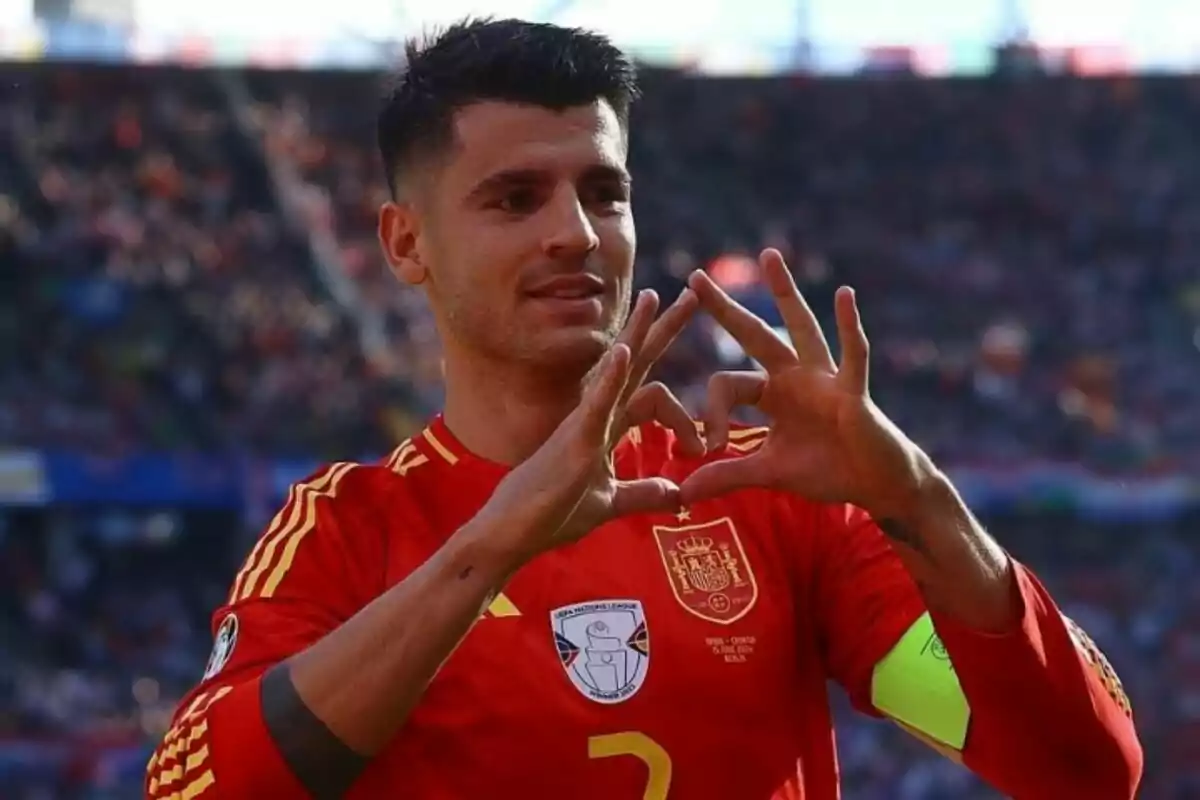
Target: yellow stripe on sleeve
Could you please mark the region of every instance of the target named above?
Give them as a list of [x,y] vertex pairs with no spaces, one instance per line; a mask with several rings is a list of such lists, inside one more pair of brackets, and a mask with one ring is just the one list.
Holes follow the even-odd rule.
[[290,523],[285,522],[290,513],[295,513],[297,492],[302,484],[291,485],[285,502],[268,525],[249,554],[235,578],[226,604],[232,604],[238,599],[248,575],[261,558],[263,550],[267,544],[278,532],[281,527],[286,527]]
[[317,524],[316,503],[319,498],[331,498],[336,496],[340,482],[354,466],[353,464],[344,464],[332,474],[332,479],[327,487],[319,491],[315,490],[306,493],[304,514],[301,525],[287,536],[281,557],[264,584],[260,596],[264,598],[272,597],[277,588],[292,566],[296,552],[301,542]]
[[202,773],[199,777],[187,784],[180,795],[181,800],[193,800],[215,784],[215,777],[211,769]]
[[184,772],[191,772],[204,763],[207,759],[209,754],[208,745],[204,744],[197,750],[188,754],[185,761]]
[[325,493],[328,487],[353,468],[353,463],[338,463],[314,480],[297,486],[291,512],[288,516],[286,523],[260,541],[263,546],[256,563],[246,576],[235,600],[241,602],[255,596],[255,590],[259,581],[275,560],[275,555],[280,543],[286,541],[298,530],[316,522],[309,517],[314,513],[313,500],[316,495]]

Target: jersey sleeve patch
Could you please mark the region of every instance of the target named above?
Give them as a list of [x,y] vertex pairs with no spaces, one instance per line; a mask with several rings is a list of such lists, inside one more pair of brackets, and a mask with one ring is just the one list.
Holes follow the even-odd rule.
[[222,621],[217,631],[214,641],[214,645],[203,676],[203,680],[207,681],[218,674],[228,662],[231,657],[238,638],[239,622],[236,614],[230,613]]
[[926,613],[916,620],[891,651],[876,666],[872,677],[871,692],[874,707],[906,728],[913,730],[938,743],[960,751],[964,746],[970,717],[969,706],[948,654],[936,632],[930,614]]

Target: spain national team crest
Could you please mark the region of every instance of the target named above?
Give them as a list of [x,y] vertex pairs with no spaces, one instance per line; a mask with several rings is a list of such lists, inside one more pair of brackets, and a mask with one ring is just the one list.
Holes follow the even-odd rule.
[[690,612],[704,619],[721,624],[731,624],[748,613],[757,601],[758,589],[753,572],[731,519],[726,517],[714,521],[677,527],[655,525],[653,530],[675,597]]
[[620,703],[632,697],[643,685],[648,670],[649,652],[648,633],[642,603],[632,600],[610,600],[581,603],[562,607],[551,611],[551,623],[559,657],[574,687],[593,701],[606,704]]

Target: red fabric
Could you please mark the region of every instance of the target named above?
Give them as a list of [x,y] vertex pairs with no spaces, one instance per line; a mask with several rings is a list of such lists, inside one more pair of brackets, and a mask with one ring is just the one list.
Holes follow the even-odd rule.
[[[280,757],[263,724],[259,704],[259,679],[268,668],[307,647],[349,618],[383,589],[383,533],[368,526],[369,509],[360,499],[377,494],[380,479],[388,483],[393,475],[379,467],[330,466],[296,486],[314,487],[292,491],[285,506],[271,522],[235,580],[230,600],[212,615],[214,636],[231,615],[236,617],[238,633],[227,661],[218,673],[203,680],[181,703],[169,732],[147,769],[146,797],[177,797],[189,787],[206,789],[198,797],[304,797],[302,789]],[[281,577],[268,599],[262,596],[277,569]],[[289,568],[286,563],[290,545],[294,544]],[[245,599],[233,600],[238,593],[245,593]]]
[[956,669],[972,712],[965,753],[965,764],[1016,800],[1050,800],[1077,796],[1097,800],[1122,800],[1134,797],[1142,766],[1142,753],[1124,695],[1102,654],[1093,665],[1085,653],[1099,654],[1084,633],[1080,647],[1067,629],[1069,624],[1042,585],[1028,568],[1016,563],[1014,572],[1024,606],[1020,624],[1007,635],[992,635],[971,631],[945,615],[932,614],[934,624]]
[[[868,712],[871,670],[924,608],[912,582],[878,530],[859,510],[817,506],[767,491],[746,491],[693,507],[686,519],[665,515],[621,521],[530,563],[503,591],[520,615],[484,615],[442,669],[406,725],[350,792],[350,798],[407,798],[642,797],[648,787],[669,785],[671,798],[837,798],[837,768],[825,680],[835,677]],[[174,730],[147,771],[158,798],[183,789],[211,770],[212,782],[194,797],[303,797],[260,723],[257,682],[264,669],[318,639],[425,560],[485,502],[507,470],[467,454],[438,419],[380,467],[332,467],[297,491],[234,586],[234,602],[214,614],[214,633],[231,612],[239,618],[238,638],[227,664],[184,702]],[[1077,654],[1051,602],[1021,570],[1027,622],[1008,637],[982,637],[937,619],[975,711],[966,761],[1021,798],[1082,796],[1066,789],[1081,768],[1118,771],[1099,762],[1122,754],[1125,719]],[[648,660],[638,690],[617,703],[596,702],[574,686],[556,647],[553,612],[568,605],[635,600],[644,614]],[[658,475],[681,479],[698,464],[672,455],[672,436],[658,426],[645,426],[620,445],[615,462],[622,477]],[[753,451],[763,434],[742,430],[733,435],[730,455]],[[202,721],[207,727],[183,753],[177,742]],[[591,663],[581,650],[567,656],[571,665]],[[163,784],[175,765],[184,773]],[[290,569],[280,571],[292,542]],[[206,710],[215,690],[227,692]],[[1064,764],[1063,751],[1079,757]]]

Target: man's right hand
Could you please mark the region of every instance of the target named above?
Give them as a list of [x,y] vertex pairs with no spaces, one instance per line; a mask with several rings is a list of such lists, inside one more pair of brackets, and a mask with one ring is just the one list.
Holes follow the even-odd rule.
[[697,297],[688,289],[656,320],[658,296],[649,290],[640,293],[624,330],[590,375],[579,406],[564,420],[544,445],[502,481],[479,516],[504,521],[511,538],[500,544],[513,570],[540,553],[580,538],[609,520],[632,514],[674,510],[678,505],[679,486],[661,477],[620,481],[613,472],[612,451],[630,428],[654,419],[674,431],[683,451],[699,456],[705,449],[697,429],[684,407],[662,384],[642,384],[653,365],[684,328],[698,306]]

